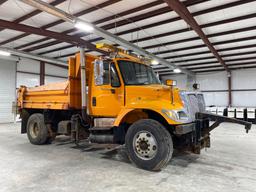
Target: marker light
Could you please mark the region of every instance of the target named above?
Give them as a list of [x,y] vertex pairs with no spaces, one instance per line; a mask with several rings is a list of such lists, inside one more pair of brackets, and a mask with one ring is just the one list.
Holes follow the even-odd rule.
[[78,20],[75,24],[75,27],[81,30],[88,32],[92,32],[94,30],[93,26],[92,26],[89,24],[79,21]]
[[9,52],[0,50],[0,55],[6,56],[10,56],[12,54]]
[[172,71],[175,73],[181,73],[181,70],[178,68],[177,68]]

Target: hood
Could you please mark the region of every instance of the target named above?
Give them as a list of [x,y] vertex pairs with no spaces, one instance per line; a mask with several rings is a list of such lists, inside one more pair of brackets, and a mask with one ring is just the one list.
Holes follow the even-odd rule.
[[141,106],[143,109],[143,106],[146,106],[150,104],[159,109],[179,109],[183,108],[183,104],[181,100],[180,101],[179,93],[178,89],[172,89],[168,86],[163,85],[159,85],[155,84],[157,85],[146,85],[140,86],[142,85],[134,86],[126,86],[125,90],[125,94],[126,106],[132,106],[130,107]]

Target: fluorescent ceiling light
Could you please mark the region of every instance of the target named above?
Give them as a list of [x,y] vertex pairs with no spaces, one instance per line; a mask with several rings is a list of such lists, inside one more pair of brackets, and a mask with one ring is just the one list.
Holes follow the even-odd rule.
[[92,25],[91,27],[91,25],[84,22],[78,21],[75,23],[75,27],[81,30],[88,32],[92,32],[94,29]]
[[177,68],[172,71],[175,73],[181,73],[181,70],[178,68]]
[[153,65],[158,65],[160,63],[156,60],[152,60],[151,63]]
[[0,55],[6,56],[10,56],[12,54],[9,52],[0,50]]

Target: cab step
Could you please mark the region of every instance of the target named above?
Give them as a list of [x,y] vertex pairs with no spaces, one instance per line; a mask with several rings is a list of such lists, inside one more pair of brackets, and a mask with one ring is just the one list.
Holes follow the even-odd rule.
[[88,131],[107,131],[113,129],[113,127],[93,127],[88,129],[90,130]]

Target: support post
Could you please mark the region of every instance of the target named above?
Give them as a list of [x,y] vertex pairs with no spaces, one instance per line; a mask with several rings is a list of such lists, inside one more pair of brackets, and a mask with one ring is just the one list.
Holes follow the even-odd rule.
[[228,79],[228,104],[230,108],[232,105],[232,75],[230,70],[227,75]]
[[82,109],[82,117],[84,121],[87,121],[87,93],[86,76],[86,68],[85,55],[84,48],[82,47],[80,47],[80,58],[81,74],[81,93]]
[[45,83],[45,62],[44,61],[40,61],[40,85],[44,85]]

